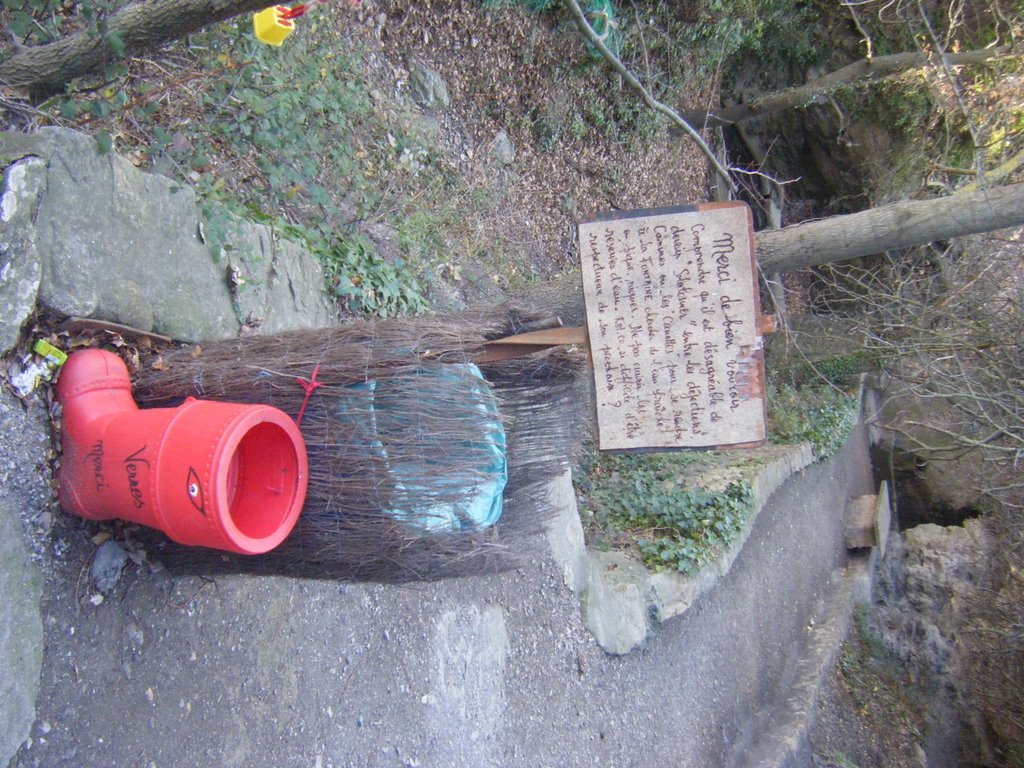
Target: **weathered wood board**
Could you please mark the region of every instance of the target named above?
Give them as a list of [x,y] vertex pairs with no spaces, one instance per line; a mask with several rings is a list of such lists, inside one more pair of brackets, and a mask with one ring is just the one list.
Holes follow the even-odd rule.
[[586,318],[595,379],[599,449],[618,450],[751,446],[761,444],[765,438],[764,367],[762,340],[758,334],[759,305],[751,214],[744,203],[725,203],[602,215],[579,226]]
[[892,523],[892,513],[888,481],[882,481],[879,488],[874,519],[874,529],[875,545],[879,550],[880,557],[884,558],[886,554],[888,537]]
[[870,494],[857,497],[848,502],[846,513],[846,526],[845,535],[847,548],[854,549],[872,547],[878,548],[880,557],[885,557],[892,518],[889,488],[887,481],[882,481],[877,494]]

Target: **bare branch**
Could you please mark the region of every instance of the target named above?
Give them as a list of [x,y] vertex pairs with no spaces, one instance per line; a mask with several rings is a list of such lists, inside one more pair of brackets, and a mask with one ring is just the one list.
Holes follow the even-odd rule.
[[714,153],[696,130],[674,110],[656,99],[650,92],[605,44],[600,35],[595,32],[576,0],[564,0],[566,6],[573,15],[582,34],[612,67],[632,88],[640,94],[643,100],[649,107],[666,116],[690,138],[700,149],[716,172],[728,185],[733,192],[737,192],[737,187]]
[[870,34],[863,25],[857,10],[857,6],[864,4],[863,0],[860,2],[851,2],[848,0],[840,0],[840,4],[848,9],[852,19],[859,32],[863,35],[862,40],[866,47],[866,59],[870,61],[873,57],[873,42]]

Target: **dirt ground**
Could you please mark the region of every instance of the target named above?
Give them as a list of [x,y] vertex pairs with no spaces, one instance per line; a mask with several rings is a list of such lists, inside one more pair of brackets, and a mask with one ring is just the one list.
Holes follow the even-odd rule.
[[[621,139],[579,118],[601,102],[614,101],[642,109],[637,95],[598,65],[583,60],[575,29],[564,19],[554,25],[551,17],[528,13],[509,5],[490,13],[482,13],[479,2],[435,2],[385,4],[389,21],[382,35],[382,51],[393,61],[421,60],[436,68],[445,79],[452,102],[444,115],[446,148],[452,161],[458,160],[471,183],[487,183],[488,169],[472,162],[500,130],[506,130],[516,148],[514,171],[505,175],[504,220],[495,224],[529,234],[536,247],[557,267],[573,265],[575,219],[604,210],[676,205],[706,200],[707,164],[694,145],[670,135],[663,121],[647,135]],[[675,94],[679,106],[703,103],[708,97],[707,88],[692,83],[693,92]]]
[[900,672],[873,655],[855,627],[843,647],[840,657],[819,694],[818,709],[810,737],[815,768],[922,768],[928,764],[922,744],[925,727],[921,702]]

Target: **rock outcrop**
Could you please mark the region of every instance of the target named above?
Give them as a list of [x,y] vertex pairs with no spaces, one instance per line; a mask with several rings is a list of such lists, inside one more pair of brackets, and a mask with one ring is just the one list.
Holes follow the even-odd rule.
[[33,134],[0,133],[0,166],[4,171],[0,225],[0,307],[4,307],[0,336],[4,353],[13,347],[22,324],[38,304],[61,315],[105,319],[186,341],[235,336],[244,327],[268,332],[332,324],[333,312],[323,297],[323,272],[312,256],[297,246],[280,240],[270,227],[217,214],[218,227],[207,226],[191,188],[160,175],[142,172],[117,154],[101,153],[93,138],[67,129],[45,128]]

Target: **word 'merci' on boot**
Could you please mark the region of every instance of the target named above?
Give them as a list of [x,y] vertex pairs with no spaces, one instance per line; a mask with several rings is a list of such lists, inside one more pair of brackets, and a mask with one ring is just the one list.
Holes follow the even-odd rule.
[[189,398],[177,408],[139,409],[133,398],[128,370],[120,358],[109,352],[92,349],[71,354],[58,380],[57,393],[63,408],[62,444],[64,458],[58,473],[60,504],[65,511],[93,520],[121,518],[160,529],[176,542],[247,554],[267,553],[290,534],[304,503],[309,478],[305,444],[295,422],[282,411],[271,406],[216,402]]

